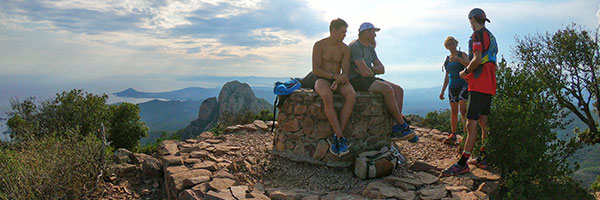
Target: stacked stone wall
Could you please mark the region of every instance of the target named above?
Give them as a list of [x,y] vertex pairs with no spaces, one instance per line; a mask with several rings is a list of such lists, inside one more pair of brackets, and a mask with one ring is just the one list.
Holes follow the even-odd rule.
[[[382,95],[366,92],[357,92],[356,100],[352,114],[343,134],[348,139],[351,152],[339,158],[328,151],[329,145],[326,139],[332,135],[333,131],[325,114],[321,97],[312,90],[302,89],[294,92],[283,104],[278,113],[277,120],[279,125],[275,132],[274,143],[274,153],[293,160],[334,167],[348,167],[354,162],[354,158],[362,151],[377,150],[386,145],[390,145],[390,137],[393,120],[386,110]],[[334,106],[338,115],[344,101],[343,96],[335,94],[334,99]]]

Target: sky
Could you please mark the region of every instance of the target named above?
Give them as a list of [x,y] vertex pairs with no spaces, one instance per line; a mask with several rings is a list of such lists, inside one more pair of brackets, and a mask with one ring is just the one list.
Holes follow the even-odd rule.
[[163,0],[3,0],[0,4],[0,105],[15,97],[22,99],[28,96],[48,96],[66,89],[81,88],[91,92],[111,93],[130,88],[151,92],[175,90],[187,87],[219,87],[223,84],[206,77],[280,77],[284,80],[290,77],[302,77],[311,70],[311,54],[313,43],[329,35],[328,25],[331,20],[339,17],[349,23],[345,44],[357,39],[359,25],[363,22],[370,22],[381,29],[376,38],[378,56],[385,66],[387,72],[382,77],[406,88],[421,88],[441,86],[444,75],[441,66],[448,52],[443,45],[444,39],[450,35],[458,39],[461,50],[466,51],[468,38],[472,32],[467,19],[468,12],[474,7],[483,8],[491,22],[487,26],[495,36],[499,45],[499,57],[504,56],[510,63],[513,59],[511,49],[517,37],[555,31],[574,22],[593,31],[599,26],[599,0],[544,1],[422,1],[285,0],[189,0],[185,1]]

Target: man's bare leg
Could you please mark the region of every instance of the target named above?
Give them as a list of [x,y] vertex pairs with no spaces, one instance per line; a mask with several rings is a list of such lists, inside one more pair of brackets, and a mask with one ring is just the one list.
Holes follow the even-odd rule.
[[355,101],[356,93],[351,84],[348,83],[343,85],[338,86],[337,92],[339,92],[343,97],[344,95],[344,103],[342,107],[340,112],[341,132],[343,133],[351,115]]
[[384,81],[388,84],[392,86],[396,100],[398,108],[400,114],[402,114],[403,108],[403,92],[404,92],[402,88],[398,85],[388,81]]
[[468,152],[472,152],[476,140],[477,134],[477,120],[468,119],[467,122],[466,127],[467,125],[467,139],[465,143],[465,147],[464,150]]
[[327,81],[323,79],[318,79],[315,84],[315,90],[320,97],[322,98],[324,106],[325,113],[328,120],[334,132],[338,138],[339,138],[343,137],[343,133],[340,127],[339,120],[338,122],[338,117],[333,104],[333,93],[330,88],[331,84]]
[[460,100],[459,103],[459,107],[461,115],[461,119],[463,122],[463,130],[466,134],[467,130],[466,121],[467,120],[466,116],[467,112],[466,101],[464,100]]
[[486,139],[484,138],[487,138],[487,132],[488,116],[486,115],[480,115],[479,124],[482,130],[482,141]]
[[396,120],[398,124],[404,124],[404,120],[403,120],[398,108],[396,96],[395,95],[392,86],[382,81],[376,80],[370,86],[368,91],[373,92],[379,93],[379,94],[383,95],[384,100],[387,109],[390,114]]

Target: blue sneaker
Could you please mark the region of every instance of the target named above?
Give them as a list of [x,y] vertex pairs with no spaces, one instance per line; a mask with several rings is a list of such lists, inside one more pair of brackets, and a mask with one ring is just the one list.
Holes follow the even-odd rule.
[[419,137],[416,135],[411,139],[408,141],[411,143],[417,143],[419,141]]
[[[398,130],[398,131],[392,133],[390,139],[395,141],[398,140],[412,140],[416,136],[414,131],[411,129],[407,127],[408,128]],[[418,142],[418,139],[417,140]]]
[[330,144],[330,148],[329,149],[331,153],[337,156],[339,154],[338,145],[338,140],[335,134],[331,135],[333,136],[327,138],[327,142]]
[[337,156],[340,157],[348,153],[350,145],[346,144],[347,142],[346,138],[345,137],[341,137],[343,138],[338,139],[338,143],[337,148],[338,152]]

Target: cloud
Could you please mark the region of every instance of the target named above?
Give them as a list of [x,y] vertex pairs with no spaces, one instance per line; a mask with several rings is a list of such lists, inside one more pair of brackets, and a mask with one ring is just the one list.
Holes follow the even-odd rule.
[[561,1],[507,1],[503,2],[441,1],[424,0],[425,2],[385,0],[376,3],[360,1],[266,0],[247,0],[241,1],[219,0],[112,0],[96,1],[80,0],[30,1],[8,0],[0,3],[0,45],[3,74],[37,74],[43,77],[62,77],[75,80],[98,80],[118,74],[125,76],[149,76],[159,74],[169,77],[207,75],[224,76],[258,76],[301,77],[311,70],[311,53],[314,42],[328,35],[328,22],[332,19],[339,17],[350,23],[346,44],[357,37],[358,25],[366,20],[383,29],[378,34],[377,54],[392,76],[409,73],[415,76],[401,76],[408,79],[417,77],[427,82],[418,72],[423,70],[437,73],[447,52],[442,45],[443,39],[450,34],[459,39],[462,50],[466,50],[466,43],[471,31],[465,15],[473,7],[484,8],[493,22],[488,25],[499,41],[501,54],[507,54],[516,34],[520,35],[554,30],[573,21],[594,29],[600,19],[600,12],[597,2],[581,0]]

